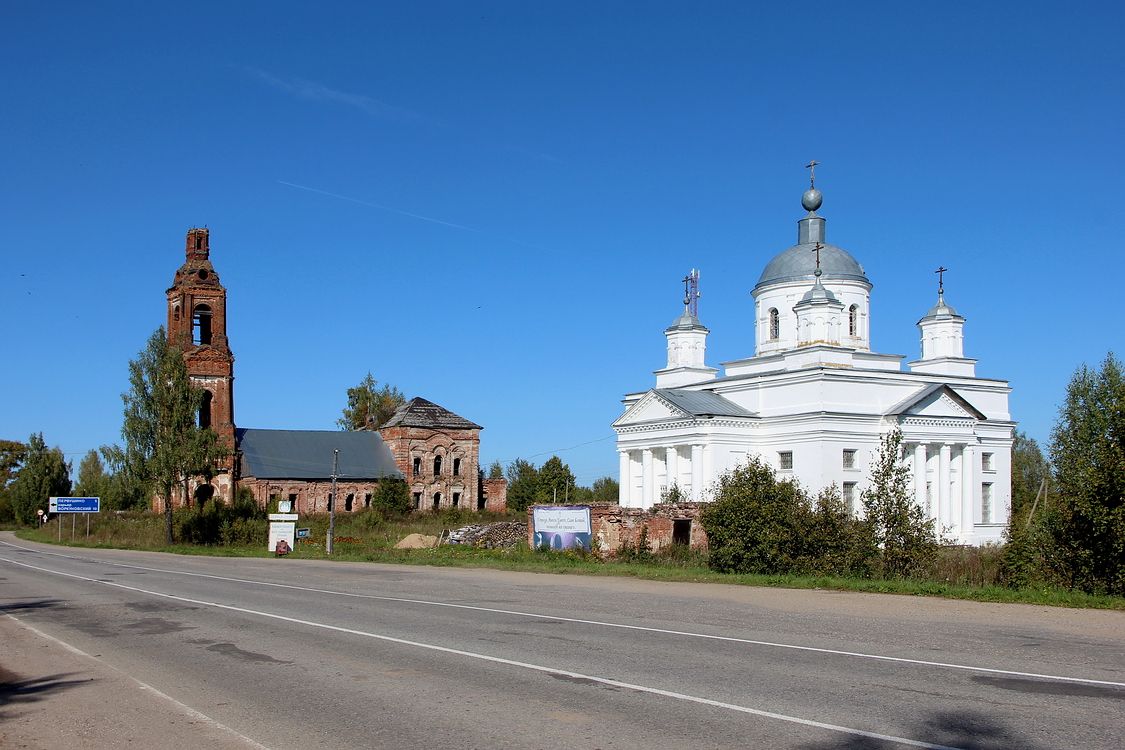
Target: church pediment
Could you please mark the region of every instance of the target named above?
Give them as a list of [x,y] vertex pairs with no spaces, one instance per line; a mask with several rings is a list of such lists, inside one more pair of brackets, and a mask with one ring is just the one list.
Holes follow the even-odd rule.
[[687,412],[674,406],[653,391],[649,391],[636,403],[627,410],[612,426],[615,427],[632,424],[684,418],[690,416]]
[[986,419],[984,414],[963,397],[947,385],[937,384],[925,388],[898,404],[889,411],[888,415],[950,419],[971,419],[982,420]]

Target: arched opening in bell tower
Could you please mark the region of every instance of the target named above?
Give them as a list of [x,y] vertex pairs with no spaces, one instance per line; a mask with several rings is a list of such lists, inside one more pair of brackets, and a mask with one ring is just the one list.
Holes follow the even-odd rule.
[[205,304],[199,304],[194,307],[192,319],[192,340],[194,345],[210,345],[212,342],[212,312],[210,307]]

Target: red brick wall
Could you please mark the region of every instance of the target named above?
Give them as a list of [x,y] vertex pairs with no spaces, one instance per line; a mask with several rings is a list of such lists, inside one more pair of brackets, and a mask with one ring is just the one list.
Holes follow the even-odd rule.
[[[458,494],[457,507],[470,510],[478,510],[479,430],[473,429],[439,431],[428,428],[395,426],[379,429],[381,436],[390,449],[397,466],[404,476],[413,500],[415,493],[419,495],[419,510],[434,510],[434,494],[440,494],[438,509],[453,508],[454,494]],[[437,456],[441,457],[441,472],[435,476],[433,459]],[[454,458],[461,458],[458,476],[453,476]],[[414,472],[414,457],[420,458],[419,473]]]
[[[674,520],[691,520],[689,547],[706,551],[708,547],[707,534],[698,520],[705,503],[685,503],[658,504],[649,510],[634,508],[623,508],[615,504],[591,504],[591,528],[594,546],[599,556],[612,557],[624,547],[636,547],[643,529],[647,529],[647,538],[649,549],[655,552],[673,544]],[[533,505],[528,511],[528,543],[531,547],[534,542]]]

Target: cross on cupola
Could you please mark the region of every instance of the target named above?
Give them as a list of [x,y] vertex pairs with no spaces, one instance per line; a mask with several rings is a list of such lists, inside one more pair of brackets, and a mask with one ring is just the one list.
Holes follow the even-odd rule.
[[815,268],[814,275],[818,277],[822,276],[820,252],[823,247],[820,242],[817,242],[811,251],[815,253]]
[[685,311],[694,317],[698,317],[698,300],[701,295],[699,288],[699,271],[693,268],[690,273],[682,280],[684,284],[684,299]]
[[940,267],[934,272],[939,275],[939,287],[938,291],[939,295],[939,298],[943,296],[943,277],[945,272],[948,272],[948,269],[943,266],[938,266]]
[[815,188],[815,167],[821,163],[815,160],[811,160],[805,167],[805,168],[810,170],[810,188]]

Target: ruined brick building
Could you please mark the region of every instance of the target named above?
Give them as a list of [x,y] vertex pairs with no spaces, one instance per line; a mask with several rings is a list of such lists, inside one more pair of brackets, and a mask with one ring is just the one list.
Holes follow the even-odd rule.
[[[403,405],[381,429],[356,431],[274,430],[236,428],[234,417],[234,357],[227,338],[226,292],[209,258],[209,229],[196,227],[187,232],[186,257],[167,293],[167,340],[183,352],[191,383],[205,392],[198,416],[198,425],[212,428],[233,453],[209,475],[191,480],[186,491],[173,498],[174,505],[199,504],[215,496],[229,503],[239,486],[248,488],[263,508],[272,500],[289,499],[298,513],[327,511],[335,460],[337,483],[337,512],[353,512],[369,506],[378,482],[394,477],[407,481],[416,511],[455,508],[502,511],[506,506],[506,481],[481,479],[479,461],[480,432],[482,427],[424,398],[415,398]],[[153,510],[163,509],[163,498],[156,497]]]

